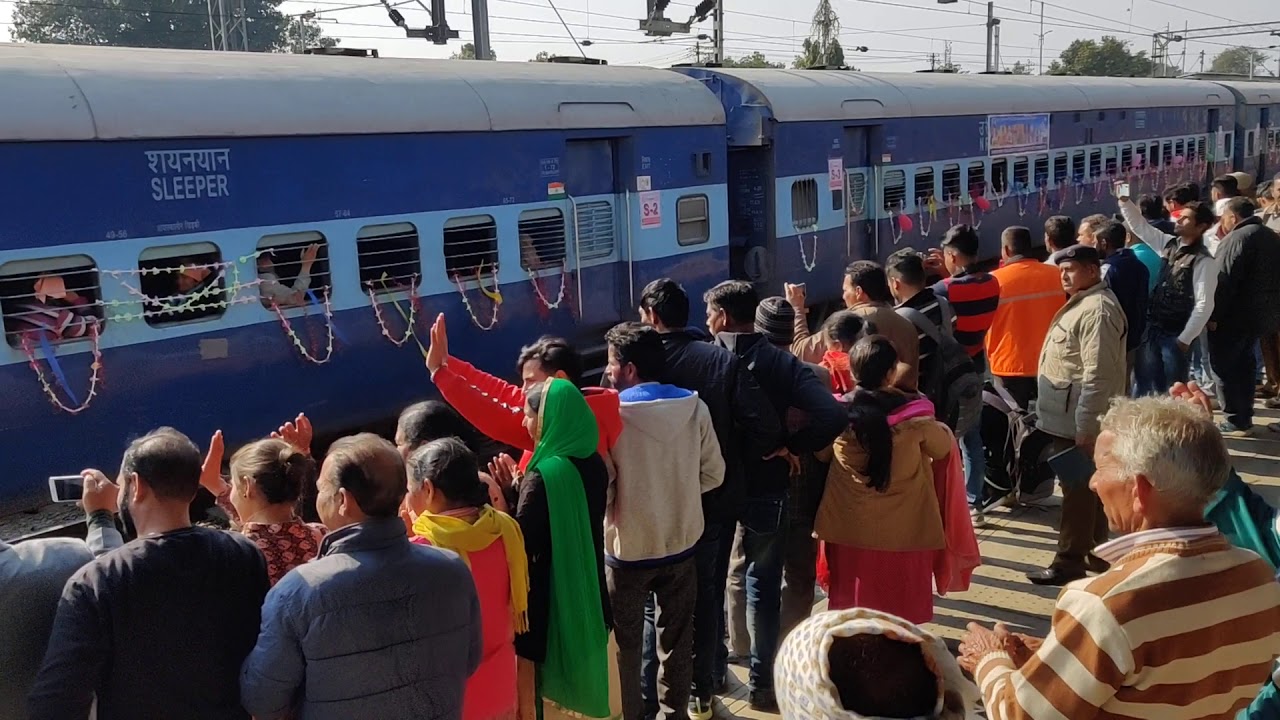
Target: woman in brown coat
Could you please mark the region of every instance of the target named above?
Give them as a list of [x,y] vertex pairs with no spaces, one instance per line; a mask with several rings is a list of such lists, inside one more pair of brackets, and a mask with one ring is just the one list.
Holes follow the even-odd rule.
[[845,399],[851,426],[834,442],[827,483],[814,526],[817,535],[824,543],[830,574],[829,608],[865,607],[890,613],[916,623],[930,622],[933,614],[933,572],[935,557],[946,545],[938,499],[934,489],[933,461],[949,456],[954,440],[946,426],[935,420],[932,402],[915,395],[906,395],[893,387],[897,354],[891,342],[883,336],[870,336],[859,341],[850,352],[850,364],[857,386]]

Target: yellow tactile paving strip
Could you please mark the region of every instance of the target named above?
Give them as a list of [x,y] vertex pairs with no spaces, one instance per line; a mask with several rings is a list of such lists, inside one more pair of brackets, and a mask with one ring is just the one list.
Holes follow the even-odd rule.
[[[945,638],[958,639],[968,621],[989,624],[1000,621],[1019,631],[1034,635],[1045,635],[1058,588],[1035,586],[1026,580],[1024,573],[1047,565],[1052,559],[1057,540],[1057,528],[1060,517],[1059,508],[1020,507],[997,510],[988,515],[989,526],[978,533],[984,564],[976,571],[970,591],[935,600],[935,619],[927,628]],[[1264,429],[1255,438],[1227,439],[1236,467],[1243,477],[1274,505],[1280,505],[1280,433]],[[731,693],[716,706],[716,718],[778,718],[774,715],[753,711],[747,703],[746,672],[744,668],[732,666]],[[1280,411],[1264,409],[1259,405],[1255,422],[1268,425],[1280,421]],[[826,604],[820,601],[814,610],[822,610]]]

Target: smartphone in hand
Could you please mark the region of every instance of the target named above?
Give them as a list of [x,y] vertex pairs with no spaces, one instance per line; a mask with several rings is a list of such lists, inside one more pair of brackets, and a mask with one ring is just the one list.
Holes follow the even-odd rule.
[[84,479],[81,475],[71,475],[69,476],[54,476],[48,478],[50,493],[53,503],[75,503],[83,499]]

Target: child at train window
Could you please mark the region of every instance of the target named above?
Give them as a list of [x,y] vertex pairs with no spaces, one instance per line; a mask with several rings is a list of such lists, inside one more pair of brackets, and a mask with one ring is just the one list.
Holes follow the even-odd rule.
[[318,256],[320,245],[311,243],[301,254],[300,262],[301,266],[296,278],[291,286],[286,286],[281,280],[275,269],[275,257],[272,251],[265,251],[257,257],[257,270],[261,297],[264,307],[300,307],[306,304],[311,278],[311,271]]

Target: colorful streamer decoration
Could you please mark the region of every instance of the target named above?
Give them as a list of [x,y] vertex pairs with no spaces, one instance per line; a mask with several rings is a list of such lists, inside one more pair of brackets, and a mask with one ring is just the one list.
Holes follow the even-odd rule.
[[812,261],[807,257],[804,244],[803,234],[798,235],[799,246],[802,264],[806,272],[811,272],[816,267],[818,250],[818,236],[816,232],[813,235],[813,246]]
[[22,337],[21,344],[30,366],[34,371],[44,393],[55,407],[72,415],[78,414],[87,409],[96,396],[102,377],[103,363],[100,345],[100,322],[92,322],[89,328],[92,358],[89,388],[85,398],[82,403],[71,389],[54,351],[45,333],[39,333],[39,344],[57,384],[71,401],[72,406],[63,402],[49,380],[37,357],[31,335],[27,334]]
[[475,279],[482,294],[489,298],[492,304],[492,315],[487,324],[481,322],[475,313],[462,282],[460,274],[454,273],[453,278],[463,302],[464,307],[474,324],[483,331],[490,331],[497,325],[502,299],[498,284],[496,263],[494,269],[492,290],[485,287],[482,276],[484,265],[483,261],[476,269]]

